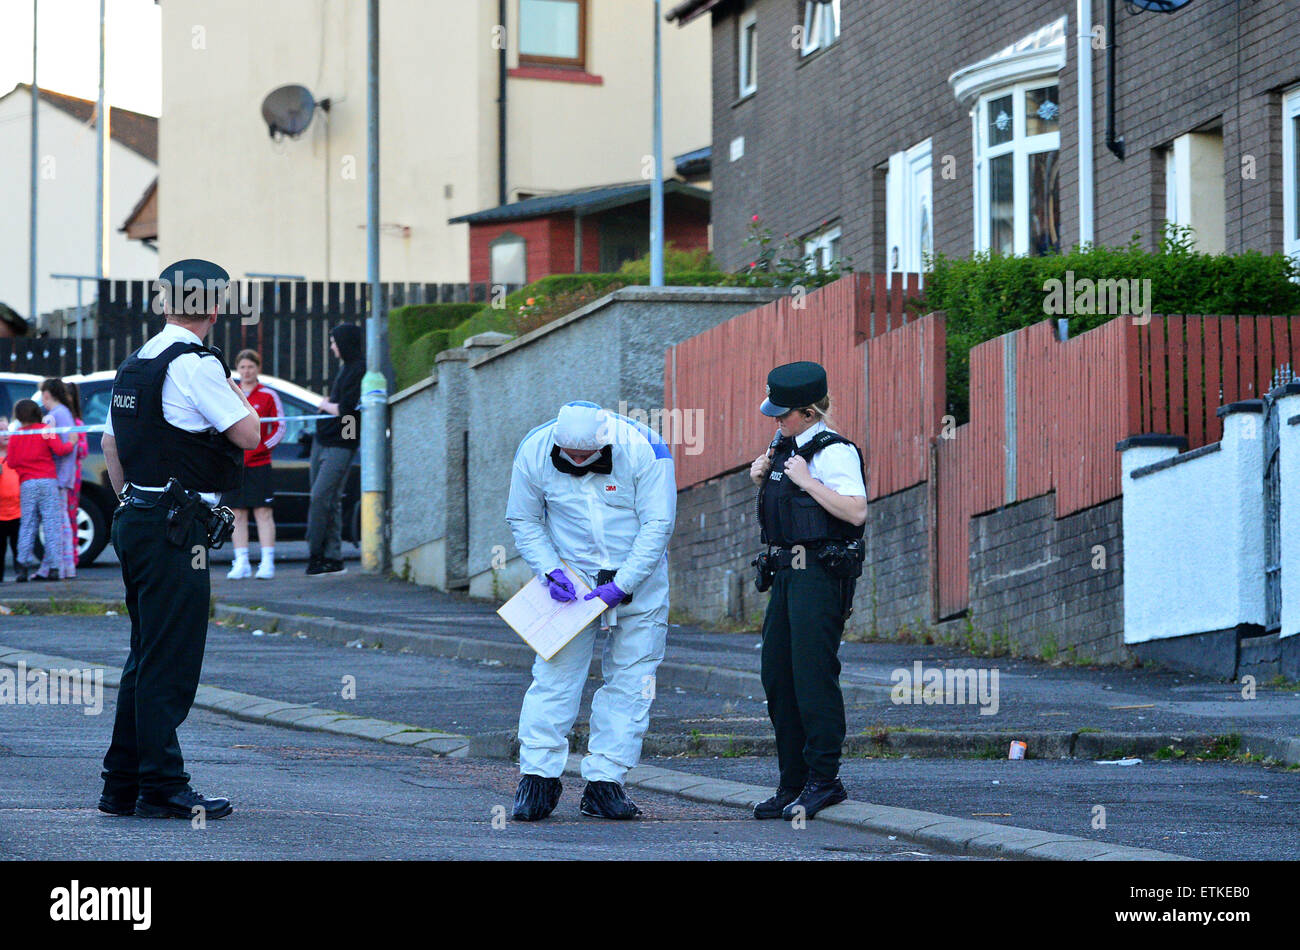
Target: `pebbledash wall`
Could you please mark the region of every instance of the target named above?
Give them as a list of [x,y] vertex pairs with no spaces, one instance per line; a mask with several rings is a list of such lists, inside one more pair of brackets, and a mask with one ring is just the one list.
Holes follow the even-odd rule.
[[663,288],[629,287],[617,291],[543,327],[515,339],[494,332],[471,337],[463,347],[439,353],[432,377],[391,396],[392,460],[392,560],[394,573],[442,589],[463,589],[475,596],[505,599],[529,579],[529,570],[516,553],[505,515],[512,463],[518,443],[532,428],[552,418],[563,403],[582,398],[610,408],[661,412],[664,406],[664,349],[774,298],[781,292],[758,288]]

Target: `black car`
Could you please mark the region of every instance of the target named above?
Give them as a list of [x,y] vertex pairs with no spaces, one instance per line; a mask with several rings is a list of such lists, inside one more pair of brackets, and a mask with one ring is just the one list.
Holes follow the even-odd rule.
[[[315,420],[298,421],[290,418],[283,439],[272,449],[272,465],[275,496],[273,508],[278,539],[289,540],[301,539],[305,536],[310,496],[310,449],[315,427]],[[79,565],[84,566],[93,562],[108,542],[109,519],[117,503],[108,476],[101,447],[101,433],[91,432],[87,434],[89,454],[83,463],[83,477],[77,535]],[[100,425],[106,421],[114,373],[107,371],[87,375],[64,377],[79,386],[84,422],[88,425]],[[315,415],[322,397],[286,381],[264,375],[259,377],[260,384],[278,393],[286,417]],[[359,544],[360,535],[360,469],[358,456],[347,479],[343,499],[343,539]],[[21,388],[22,382],[0,379],[0,384]],[[250,535],[255,538],[255,526],[250,524]]]

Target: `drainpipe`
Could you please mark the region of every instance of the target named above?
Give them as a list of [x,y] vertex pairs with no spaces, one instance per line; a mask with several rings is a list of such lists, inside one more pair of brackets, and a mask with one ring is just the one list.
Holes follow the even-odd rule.
[[[498,205],[506,205],[508,196],[507,173],[507,44],[504,32],[498,54]],[[506,26],[507,0],[498,0],[498,22],[503,32]]]
[[1081,246],[1094,242],[1094,219],[1095,199],[1093,107],[1092,16],[1092,0],[1077,0],[1077,19],[1078,23],[1076,53],[1078,77],[1079,183],[1079,239]]
[[1106,92],[1106,146],[1121,162],[1125,157],[1125,146],[1123,137],[1116,134],[1115,102],[1116,94],[1116,0],[1107,0],[1106,41],[1107,61]]

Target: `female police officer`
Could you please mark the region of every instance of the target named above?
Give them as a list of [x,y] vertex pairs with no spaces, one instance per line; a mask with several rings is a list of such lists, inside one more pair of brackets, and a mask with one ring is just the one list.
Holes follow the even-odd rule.
[[760,488],[758,509],[765,552],[758,560],[760,590],[772,589],[762,631],[762,680],[776,737],[780,774],[777,794],[755,807],[755,818],[805,818],[848,797],[837,774],[846,727],[839,677],[838,649],[863,557],[862,539],[867,507],[861,454],[856,445],[831,429],[826,421],[830,406],[825,370],[815,362],[797,362],[777,367],[768,375],[768,396],[759,411],[779,421],[779,434],[767,451],[753,462],[749,476]]

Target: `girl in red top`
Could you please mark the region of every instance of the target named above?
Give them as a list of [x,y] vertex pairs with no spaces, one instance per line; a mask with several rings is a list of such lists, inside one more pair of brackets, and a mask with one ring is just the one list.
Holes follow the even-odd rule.
[[233,579],[243,579],[253,575],[248,556],[248,514],[251,509],[257,522],[261,560],[255,576],[261,580],[274,577],[274,556],[275,526],[273,516],[274,493],[271,476],[271,451],[286,432],[282,403],[275,391],[261,386],[258,381],[261,364],[260,354],[247,348],[238,354],[235,367],[240,379],[240,386],[259,416],[281,420],[262,424],[262,442],[254,449],[246,450],[242,486],[223,495],[222,503],[233,509],[235,517],[233,536],[234,562],[226,577]]
[[41,581],[55,581],[64,576],[64,527],[67,523],[67,511],[59,490],[55,460],[74,452],[78,443],[74,436],[66,443],[56,434],[45,432],[41,408],[32,400],[24,399],[15,403],[14,414],[21,426],[17,433],[11,434],[7,450],[6,464],[18,473],[20,482],[21,519],[20,525],[18,581],[28,581],[27,569],[38,565],[32,556],[39,527],[44,526],[44,556],[31,579]]
[[21,567],[18,561],[18,539],[21,513],[20,484],[18,473],[6,464],[9,422],[7,417],[0,416],[0,582],[4,581],[4,570],[7,557],[6,548],[12,551],[15,571],[20,573]]

